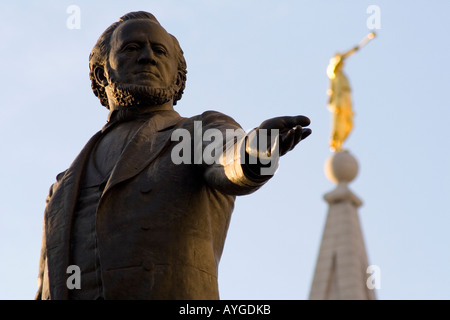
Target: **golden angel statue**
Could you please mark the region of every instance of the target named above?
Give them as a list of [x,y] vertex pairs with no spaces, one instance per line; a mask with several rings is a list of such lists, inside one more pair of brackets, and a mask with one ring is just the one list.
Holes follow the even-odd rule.
[[330,80],[330,87],[328,91],[329,99],[328,108],[332,114],[332,130],[330,142],[330,147],[332,151],[337,152],[342,150],[342,145],[350,133],[353,127],[353,119],[354,113],[352,107],[351,90],[349,82],[343,71],[344,61],[347,58],[365,45],[369,41],[375,37],[375,33],[373,32],[365,37],[359,44],[350,50],[344,53],[338,53],[331,59],[327,69],[327,75]]

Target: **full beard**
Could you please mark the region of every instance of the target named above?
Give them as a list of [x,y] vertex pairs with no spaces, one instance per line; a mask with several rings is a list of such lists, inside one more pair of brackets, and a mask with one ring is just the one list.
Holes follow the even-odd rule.
[[[158,88],[142,85],[117,83],[112,81],[111,86],[113,95],[109,97],[117,107],[117,109],[111,110],[110,119],[115,121],[113,122],[121,122],[147,116],[151,110],[151,106],[159,106],[172,100],[178,88],[175,83],[166,88]],[[150,108],[144,108],[145,107],[150,107]]]
[[154,106],[161,105],[173,99],[177,89],[175,83],[166,88],[155,88],[150,86],[130,84],[112,83],[113,101],[118,108],[125,108],[135,106]]

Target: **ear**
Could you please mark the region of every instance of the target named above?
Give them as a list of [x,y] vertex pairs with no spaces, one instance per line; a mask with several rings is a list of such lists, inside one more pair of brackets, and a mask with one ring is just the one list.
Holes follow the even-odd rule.
[[104,66],[96,66],[94,70],[94,76],[97,83],[103,87],[105,87],[109,84],[105,73],[105,69]]

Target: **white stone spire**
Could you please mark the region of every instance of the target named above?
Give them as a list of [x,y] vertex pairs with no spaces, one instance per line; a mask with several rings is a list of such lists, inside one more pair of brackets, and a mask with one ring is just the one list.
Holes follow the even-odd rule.
[[355,158],[347,151],[341,151],[333,154],[325,166],[325,172],[328,178],[338,184],[334,190],[324,195],[324,199],[329,205],[328,215],[325,225],[311,288],[309,299],[314,300],[361,300],[376,299],[374,290],[367,287],[367,281],[370,275],[366,272],[369,265],[357,210],[362,205],[362,201],[349,189],[348,185],[356,176],[358,172],[358,164]]

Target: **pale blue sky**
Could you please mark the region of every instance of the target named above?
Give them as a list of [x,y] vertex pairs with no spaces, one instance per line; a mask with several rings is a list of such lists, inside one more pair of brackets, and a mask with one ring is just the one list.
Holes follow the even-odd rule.
[[[353,90],[355,127],[345,145],[360,162],[360,173],[350,187],[365,202],[359,212],[370,263],[379,266],[381,288],[376,292],[378,299],[448,299],[450,259],[450,216],[448,201],[450,192],[449,103],[450,46],[448,39],[450,2],[446,1],[224,1],[80,1],[42,1],[1,1],[0,82],[3,91],[0,112],[0,275],[0,299],[32,299],[35,293],[45,197],[57,174],[67,168],[90,137],[105,124],[107,113],[92,93],[88,76],[88,56],[96,40],[106,27],[128,11],[143,10],[152,12],[166,29],[177,37],[184,51],[188,66],[188,79],[184,97],[175,108],[181,115],[190,116],[210,109],[229,114],[246,129],[251,129],[264,120],[275,116],[303,114],[311,118],[313,134],[293,151],[283,157],[275,177],[256,193],[237,199],[219,271],[220,292],[222,299],[307,299],[311,283],[327,211],[322,195],[335,187],[323,174],[323,166],[329,155],[330,115],[326,107],[328,82],[325,71],[329,60],[336,52],[349,49],[370,32],[366,25],[368,5],[378,5],[381,11],[381,28],[376,39],[347,61],[345,68]],[[80,29],[71,30],[66,27],[67,6],[78,5],[81,11]]]

